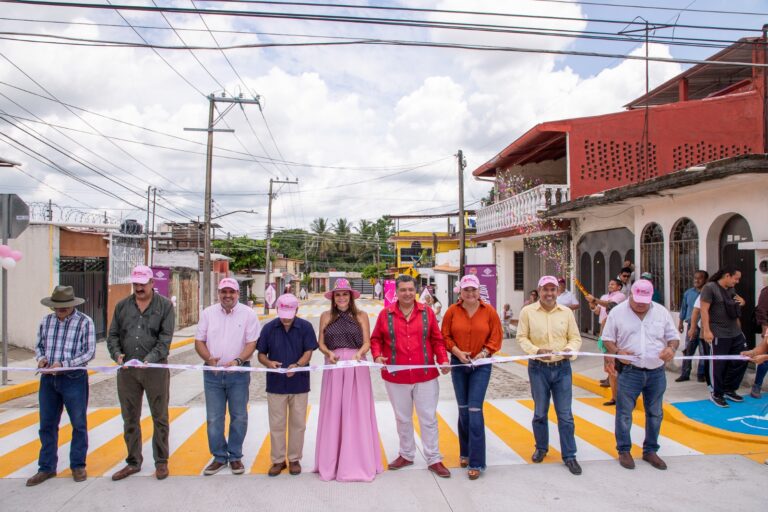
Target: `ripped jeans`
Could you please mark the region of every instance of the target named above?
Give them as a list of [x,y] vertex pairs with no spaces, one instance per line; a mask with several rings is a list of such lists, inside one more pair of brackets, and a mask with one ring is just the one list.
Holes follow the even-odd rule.
[[[488,365],[473,367],[452,367],[451,376],[459,410],[458,423],[458,433],[461,458],[469,458],[469,468],[482,470],[486,469],[486,454],[485,431],[483,411],[483,404],[493,365]],[[451,364],[457,364],[461,363],[455,356],[451,356]]]

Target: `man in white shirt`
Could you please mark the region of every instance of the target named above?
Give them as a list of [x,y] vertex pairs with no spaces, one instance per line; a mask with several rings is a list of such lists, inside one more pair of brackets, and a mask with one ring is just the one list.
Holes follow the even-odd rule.
[[623,364],[618,380],[617,404],[615,430],[620,465],[628,469],[634,469],[635,464],[630,452],[632,441],[630,435],[632,424],[632,412],[635,407],[637,398],[642,392],[646,419],[646,435],[643,445],[643,459],[657,469],[663,470],[667,468],[665,462],[657,456],[658,438],[662,420],[662,405],[666,382],[664,365],[673,358],[679,345],[678,332],[667,309],[658,303],[652,303],[653,286],[650,281],[642,279],[632,284],[630,298],[612,309],[601,336],[609,354],[633,356],[627,359],[620,358],[618,364]]
[[559,304],[569,308],[574,311],[580,308],[579,302],[574,293],[566,289],[566,280],[562,277],[558,279],[558,295],[556,301]]

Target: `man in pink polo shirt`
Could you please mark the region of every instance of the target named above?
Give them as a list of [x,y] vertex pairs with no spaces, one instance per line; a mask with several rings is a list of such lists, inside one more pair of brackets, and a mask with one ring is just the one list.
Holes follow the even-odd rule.
[[[207,430],[209,449],[214,459],[204,470],[204,475],[212,475],[229,465],[233,474],[242,474],[245,470],[242,461],[242,446],[246,434],[248,421],[247,405],[249,397],[250,372],[226,369],[237,366],[250,366],[249,360],[255,349],[261,328],[258,316],[252,308],[238,302],[239,288],[237,281],[231,278],[223,278],[218,285],[219,303],[210,306],[202,312],[195,337],[195,349],[207,366],[225,368],[220,371],[210,370],[204,372],[204,387],[206,403]],[[228,439],[224,436],[225,416],[228,407],[230,416],[230,423]]]

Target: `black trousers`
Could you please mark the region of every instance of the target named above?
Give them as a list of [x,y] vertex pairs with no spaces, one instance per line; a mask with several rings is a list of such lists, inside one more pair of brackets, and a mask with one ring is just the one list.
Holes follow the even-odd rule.
[[[739,387],[746,371],[747,367],[747,361],[731,360],[713,360],[711,366],[711,376],[713,392],[716,396],[721,396],[727,392],[735,392]],[[712,354],[716,356],[719,355],[738,355],[743,351],[747,350],[747,342],[745,337],[742,333],[737,336],[729,338],[721,337],[714,338],[712,345]]]

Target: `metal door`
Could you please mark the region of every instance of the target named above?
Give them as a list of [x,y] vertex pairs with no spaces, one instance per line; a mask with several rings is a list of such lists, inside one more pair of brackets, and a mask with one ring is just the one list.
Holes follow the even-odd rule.
[[75,296],[84,298],[86,302],[77,308],[89,317],[94,321],[96,340],[106,337],[107,321],[107,258],[61,258],[59,263],[60,281],[61,285],[73,287]]

